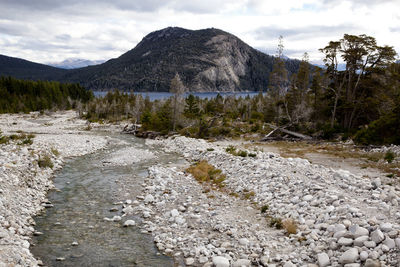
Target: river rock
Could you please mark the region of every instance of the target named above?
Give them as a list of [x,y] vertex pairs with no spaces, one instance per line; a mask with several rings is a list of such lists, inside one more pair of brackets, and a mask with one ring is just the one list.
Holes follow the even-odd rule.
[[380,225],[380,230],[383,232],[388,232],[392,231],[393,227],[394,226],[390,223],[384,223]]
[[358,226],[359,225],[349,226],[349,232],[353,235],[351,236],[355,239],[362,236],[369,236],[369,232],[366,228]]
[[260,259],[260,261],[263,266],[268,266],[269,261],[269,257],[267,256],[262,256]]
[[194,264],[195,260],[194,259],[190,257],[191,258],[187,258],[185,261],[185,264],[188,266],[190,266]]
[[396,238],[395,241],[395,243],[398,249],[400,249],[400,238]]
[[233,267],[250,267],[251,265],[251,261],[247,259],[239,259],[233,263],[232,266]]
[[319,267],[325,267],[329,265],[330,265],[330,261],[329,257],[327,253],[320,253],[317,255],[317,259]]
[[349,245],[353,244],[353,240],[349,238],[342,237],[338,240],[338,244],[344,246],[351,246]]
[[147,195],[146,196],[144,200],[145,203],[153,203],[155,200],[153,196],[154,195],[149,194]]
[[383,244],[387,246],[390,249],[394,249],[396,246],[395,241],[392,239],[388,237],[386,237],[386,238],[383,242]]
[[360,254],[360,260],[362,261],[366,261],[364,260],[368,259],[368,258],[369,255],[367,251],[362,251]]
[[350,248],[341,255],[339,259],[339,262],[343,264],[351,263],[355,263],[359,256],[358,249],[356,248]]
[[365,247],[370,248],[375,248],[377,244],[376,243],[375,241],[365,241],[364,244]]
[[384,236],[382,232],[380,232],[382,231],[378,229],[374,231],[371,234],[371,240],[375,242],[377,244],[381,243],[384,239]]
[[125,227],[134,226],[136,224],[134,220],[126,220],[123,225]]
[[212,261],[215,267],[229,267],[230,265],[229,260],[227,258],[220,256],[214,256],[212,259]]
[[367,236],[361,236],[357,238],[354,241],[354,246],[362,247],[364,243],[364,242],[369,240],[369,237]]
[[113,216],[113,218],[111,220],[115,222],[121,221],[123,219],[119,216]]
[[170,211],[170,213],[172,217],[176,217],[179,216],[179,211],[176,209],[174,209]]
[[365,263],[364,267],[381,267],[381,265],[379,261],[378,260],[368,259],[367,259]]

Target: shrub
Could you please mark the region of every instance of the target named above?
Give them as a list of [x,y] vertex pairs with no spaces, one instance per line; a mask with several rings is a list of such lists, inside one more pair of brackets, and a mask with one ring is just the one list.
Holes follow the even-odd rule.
[[266,213],[266,212],[269,208],[269,206],[267,205],[263,205],[261,208],[261,213]]
[[297,223],[292,219],[287,219],[282,222],[283,229],[284,228],[288,235],[292,234],[296,234],[297,232]]
[[47,155],[43,155],[45,156],[39,157],[38,164],[38,166],[41,168],[53,168],[54,165],[53,164],[50,157]]
[[239,156],[243,157],[247,157],[247,155],[248,155],[246,151],[241,150],[236,154]]
[[354,138],[354,141],[359,144],[367,145],[372,144],[378,145],[387,144],[393,144],[400,145],[400,118],[396,112],[398,113],[398,110],[395,111],[380,117],[379,119],[369,124],[367,128],[363,128],[357,132]]
[[234,146],[230,145],[225,149],[226,152],[232,154],[236,153],[236,148]]
[[53,148],[52,147],[51,151],[53,154],[54,155],[57,157],[60,155],[59,151],[57,149]]
[[248,156],[251,157],[256,157],[256,153],[249,153]]
[[392,163],[395,158],[395,153],[393,153],[393,152],[389,150],[389,151],[386,152],[384,158],[388,163]]
[[210,183],[216,185],[221,188],[225,186],[224,181],[226,179],[226,175],[222,173],[221,169],[217,169],[206,161],[204,160],[203,160],[189,167],[186,171],[192,174],[194,178],[198,181],[202,183],[205,182]]
[[251,192],[247,192],[244,194],[244,198],[246,199],[250,199],[250,198],[255,196],[255,192],[253,191],[249,191]]
[[8,136],[0,136],[0,144],[7,144],[9,141],[10,140]]
[[207,151],[214,151],[214,148],[207,148]]
[[274,227],[278,229],[282,229],[283,225],[282,224],[282,219],[280,218],[274,217],[270,219],[269,227],[270,225],[270,227]]

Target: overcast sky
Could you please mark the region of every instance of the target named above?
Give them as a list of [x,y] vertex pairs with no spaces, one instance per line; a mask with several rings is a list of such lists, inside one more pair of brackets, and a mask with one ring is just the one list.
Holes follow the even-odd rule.
[[37,62],[55,62],[74,57],[93,60],[98,60],[114,58],[131,49],[148,33],[170,26],[177,26],[189,29],[218,28],[234,34],[253,47],[271,54],[275,53],[279,35],[283,35],[285,49],[284,54],[292,58],[301,58],[304,52],[309,52],[311,62],[321,62],[322,54],[318,53],[318,48],[322,48],[331,40],[339,40],[344,33],[355,34],[365,34],[375,37],[380,45],[392,45],[400,53],[400,0],[187,0],[0,0],[0,54],[22,58]]

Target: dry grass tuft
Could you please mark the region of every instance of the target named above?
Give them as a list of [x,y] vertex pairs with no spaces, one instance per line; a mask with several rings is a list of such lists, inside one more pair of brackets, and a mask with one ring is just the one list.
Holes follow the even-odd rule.
[[203,160],[189,167],[186,171],[192,174],[195,179],[201,183],[210,183],[217,186],[217,187],[221,188],[225,186],[224,181],[226,179],[226,175],[222,173],[222,171],[209,164],[207,161]]
[[297,233],[297,229],[298,227],[296,222],[292,219],[286,219],[282,221],[282,225],[285,230],[289,236],[291,234],[295,234]]

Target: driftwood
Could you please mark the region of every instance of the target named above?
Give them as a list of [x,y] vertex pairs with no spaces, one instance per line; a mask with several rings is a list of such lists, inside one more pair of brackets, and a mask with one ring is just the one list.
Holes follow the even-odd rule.
[[130,125],[129,124],[125,125],[122,131],[122,133],[131,134],[137,135],[138,131],[141,127],[141,125],[139,124],[134,124]]
[[309,136],[299,133],[295,132],[285,129],[287,126],[282,127],[278,127],[274,125],[270,124],[267,125],[274,129],[261,140],[264,141],[269,140],[274,138],[271,138],[271,135],[277,131],[281,131],[283,133],[305,140],[311,140],[312,138],[313,137]]

